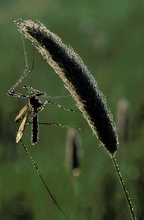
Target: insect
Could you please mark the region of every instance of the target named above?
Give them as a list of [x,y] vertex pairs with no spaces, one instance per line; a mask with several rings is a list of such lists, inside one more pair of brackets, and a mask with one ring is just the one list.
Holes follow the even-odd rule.
[[[72,109],[69,109],[66,107],[56,103],[54,103],[49,100],[43,102],[39,99],[43,97],[48,98],[52,98],[52,99],[57,98],[61,98],[60,96],[55,97],[47,96],[45,93],[28,86],[24,85],[23,86],[24,90],[25,88],[29,94],[30,95],[25,95],[15,91],[15,90],[22,82],[34,68],[34,52],[33,55],[33,62],[32,67],[30,70],[28,67],[28,62],[24,41],[23,42],[24,54],[26,66],[25,69],[23,73],[14,85],[8,91],[8,95],[14,97],[27,99],[28,103],[22,108],[16,116],[14,121],[20,123],[16,136],[16,143],[22,142],[21,143],[26,153],[37,172],[46,189],[53,201],[59,209],[63,214],[66,217],[65,213],[62,210],[58,204],[50,191],[41,174],[38,167],[33,159],[30,154],[22,139],[26,125],[31,123],[31,143],[35,145],[38,141],[39,137],[39,124],[44,125],[48,125],[59,126],[67,128],[71,127],[70,126],[64,125],[57,123],[39,123],[38,120],[38,116],[39,112],[43,110],[45,105],[49,103],[50,104],[68,111],[80,113],[79,111],[76,111]],[[76,129],[84,131],[83,129],[79,128],[74,128]]]
[[[38,113],[43,110],[44,106],[48,103],[64,110],[79,113],[81,112],[71,109],[70,109],[57,103],[54,103],[49,100],[45,101],[46,102],[41,102],[39,98],[43,97],[51,99],[67,97],[65,96],[58,96],[54,97],[48,96],[45,93],[31,87],[24,85],[23,84],[23,88],[27,90],[30,95],[25,95],[15,91],[15,90],[29,74],[34,68],[34,47],[33,50],[33,61],[31,69],[29,69],[27,55],[25,47],[25,43],[23,39],[23,46],[25,62],[25,69],[20,77],[14,85],[9,89],[7,94],[10,96],[19,98],[23,98],[28,99],[28,104],[23,107],[18,114],[15,119],[15,122],[20,122],[20,125],[16,135],[16,143],[18,143],[21,139],[24,133],[25,128],[27,124],[31,124],[31,143],[34,144],[38,142],[39,127],[38,118]],[[56,123],[48,123],[46,124],[64,127],[68,128],[70,126],[66,126]],[[80,128],[79,128],[79,130],[84,130]]]
[[34,52],[33,55],[33,64],[31,69],[28,68],[28,63],[27,56],[25,48],[24,39],[23,41],[23,45],[26,67],[23,73],[14,85],[8,91],[7,95],[14,97],[23,98],[24,98],[28,99],[28,103],[22,108],[18,114],[15,119],[16,122],[20,122],[20,124],[16,137],[16,143],[21,142],[22,145],[27,155],[38,174],[45,188],[55,204],[64,216],[66,217],[65,213],[63,211],[52,194],[42,176],[37,165],[36,164],[34,160],[30,154],[27,148],[22,140],[22,138],[25,128],[26,124],[31,124],[32,130],[32,134],[31,138],[32,144],[33,144],[37,143],[38,139],[38,125],[39,127],[38,118],[38,113],[43,110],[43,108],[47,102],[48,101],[42,102],[41,103],[40,97],[44,96],[45,93],[44,93],[40,91],[24,85],[23,88],[24,88],[28,91],[29,95],[24,95],[20,93],[15,91],[15,90],[22,82],[28,75],[32,70],[34,67]]
[[33,144],[37,143],[38,139],[39,124],[38,121],[38,113],[43,110],[44,106],[48,103],[47,101],[43,102],[39,99],[39,97],[44,96],[45,93],[27,86],[25,85],[23,85],[23,89],[24,88],[28,91],[30,95],[25,95],[19,94],[18,98],[19,97],[26,98],[28,99],[28,104],[23,107],[18,114],[15,119],[16,123],[20,121],[20,125],[16,136],[16,143],[18,143],[20,141],[27,155],[37,172],[41,180],[50,196],[55,204],[64,216],[66,217],[65,213],[63,211],[55,199],[44,180],[39,170],[39,169],[34,160],[30,154],[27,148],[22,140],[22,138],[26,124],[31,124],[31,140],[32,144]]
[[38,119],[38,113],[43,110],[43,108],[47,103],[47,101],[43,102],[40,101],[39,97],[44,95],[44,93],[40,91],[36,90],[31,87],[25,86],[24,84],[23,88],[24,88],[31,94],[24,97],[28,99],[28,104],[23,107],[18,114],[15,119],[16,123],[17,122],[21,121],[21,123],[17,132],[16,139],[16,143],[18,143],[21,139],[23,135],[26,124],[29,124],[31,121],[31,142],[34,146],[35,143],[37,143],[38,139],[39,126]]
[[[42,102],[41,101],[39,98],[41,96],[46,96],[45,93],[28,86],[24,85],[23,84],[23,88],[24,88],[31,94],[29,95],[22,95],[18,97],[27,98],[28,100],[28,104],[23,107],[18,114],[15,119],[15,122],[20,122],[20,124],[19,128],[17,132],[16,139],[16,143],[18,143],[21,139],[23,135],[25,128],[25,127],[27,124],[31,124],[31,142],[33,145],[37,143],[39,138],[39,124],[57,126],[68,128],[73,126],[63,125],[59,123],[39,123],[38,120],[38,113],[43,110],[44,106],[49,103],[50,104],[56,106],[56,107],[64,109],[64,110],[78,113],[81,113],[72,109],[66,108],[65,106],[59,105],[61,104],[51,102],[50,100]],[[74,128],[82,131],[86,131],[84,129],[80,128],[72,127]]]

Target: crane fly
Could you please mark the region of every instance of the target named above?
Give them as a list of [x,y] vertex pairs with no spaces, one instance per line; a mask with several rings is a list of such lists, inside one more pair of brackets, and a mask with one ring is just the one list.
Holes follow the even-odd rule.
[[[27,124],[31,124],[31,142],[33,145],[37,143],[39,138],[39,124],[44,125],[48,125],[59,126],[67,128],[71,127],[70,126],[64,125],[57,123],[39,123],[38,120],[38,113],[43,110],[44,106],[48,103],[64,110],[79,113],[81,112],[72,109],[68,109],[68,108],[57,103],[54,103],[49,100],[42,102],[39,97],[51,98],[53,99],[57,98],[61,98],[59,95],[54,98],[55,97],[47,96],[45,93],[28,86],[23,85],[23,88],[27,90],[29,94],[30,95],[25,95],[15,91],[15,90],[29,74],[33,69],[34,67],[34,50],[33,53],[33,64],[31,69],[28,68],[28,61],[26,52],[25,48],[25,44],[23,40],[23,42],[24,54],[26,67],[23,73],[14,85],[9,89],[7,94],[10,96],[19,98],[23,98],[28,100],[28,102],[19,112],[15,118],[15,122],[21,123],[20,124],[16,136],[16,143],[22,142],[21,143],[28,157],[33,165],[39,176],[45,188],[55,204],[61,212],[66,217],[65,213],[63,211],[59,205],[50,191],[39,170],[39,169],[34,160],[30,154],[27,148],[22,140],[23,135]],[[76,129],[84,131],[83,129],[79,128],[74,128]],[[67,96],[62,96],[62,98],[66,97]]]
[[[43,96],[44,94],[44,93],[27,86],[23,86],[28,92],[32,94],[33,95],[27,96],[26,96],[28,99],[28,104],[23,107],[18,114],[15,119],[16,122],[21,122],[19,128],[17,132],[16,139],[16,143],[18,143],[21,139],[23,135],[25,128],[26,124],[32,123],[31,124],[31,142],[33,145],[37,143],[38,139],[39,128],[38,117],[38,113],[43,110],[44,105],[47,104],[47,101],[43,102],[40,101],[39,96]],[[36,94],[35,92],[36,90]]]

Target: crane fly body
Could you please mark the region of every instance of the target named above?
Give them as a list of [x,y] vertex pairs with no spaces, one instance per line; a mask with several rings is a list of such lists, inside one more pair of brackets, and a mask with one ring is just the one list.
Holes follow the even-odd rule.
[[[39,127],[38,118],[38,114],[43,108],[47,103],[53,104],[52,102],[48,101],[41,102],[40,98],[38,97],[43,96],[47,97],[45,93],[30,87],[24,85],[23,88],[24,88],[28,91],[29,95],[25,95],[15,91],[15,90],[22,82],[34,68],[34,49],[33,52],[33,64],[31,69],[28,68],[28,63],[27,56],[25,48],[25,44],[23,40],[23,42],[24,54],[26,66],[24,71],[23,72],[23,73],[14,85],[9,89],[7,94],[10,96],[20,98],[24,98],[28,100],[28,102],[19,112],[15,118],[15,122],[21,123],[20,124],[16,136],[16,143],[22,142],[21,143],[28,157],[33,165],[39,176],[43,184],[51,198],[55,204],[64,216],[66,217],[66,215],[61,208],[52,194],[41,174],[38,167],[29,152],[22,139],[26,125],[31,123],[31,140],[32,144],[34,144],[38,142],[38,133]],[[60,107],[64,109],[68,109],[60,105],[59,104],[58,107]],[[53,105],[58,106],[55,104]]]
[[[42,109],[43,111],[43,107],[47,102],[42,103],[39,98],[39,96],[45,95],[44,94],[43,92],[39,92],[30,96],[27,96],[28,100],[28,104],[23,107],[18,114],[15,119],[16,122],[21,122],[21,123],[17,132],[16,139],[16,143],[18,143],[21,139],[23,135],[25,128],[26,124],[32,123],[31,124],[31,141],[33,145],[36,143],[37,143],[38,139],[39,123],[38,125],[38,114]],[[24,86],[28,91],[29,93],[33,93],[34,89],[26,86]]]

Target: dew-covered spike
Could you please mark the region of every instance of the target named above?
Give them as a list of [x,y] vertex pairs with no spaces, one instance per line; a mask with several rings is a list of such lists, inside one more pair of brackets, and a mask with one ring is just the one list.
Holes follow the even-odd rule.
[[31,20],[21,20],[23,19],[14,21],[17,26],[19,31],[27,38],[32,41],[33,44],[38,50],[44,58],[55,71],[59,76],[62,80],[65,86],[69,91],[73,98],[76,102],[77,106],[80,110],[94,133],[109,153],[111,157],[116,153],[118,145],[118,141],[116,132],[116,128],[114,124],[112,116],[110,112],[107,107],[106,101],[103,95],[98,88],[97,84],[94,78],[90,73],[79,56],[75,53],[71,47],[66,46],[58,36],[48,30],[44,25],[39,22],[35,22]]

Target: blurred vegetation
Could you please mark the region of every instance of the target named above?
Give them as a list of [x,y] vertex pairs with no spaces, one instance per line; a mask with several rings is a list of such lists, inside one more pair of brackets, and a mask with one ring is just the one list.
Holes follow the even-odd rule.
[[[144,202],[143,198],[144,184],[144,173],[143,169],[144,153],[143,147],[144,139],[144,99],[142,93],[144,86],[144,29],[143,25],[144,15],[144,2],[133,0],[122,1],[114,0],[97,0],[85,1],[75,0],[71,1],[65,0],[14,0],[8,1],[0,0],[0,30],[1,34],[0,49],[0,58],[1,62],[0,69],[1,78],[0,83],[0,96],[1,100],[0,107],[0,209],[0,219],[5,220],[9,219],[13,220],[24,219],[31,220],[64,219],[59,211],[46,192],[37,174],[26,155],[20,144],[16,145],[15,140],[17,125],[14,121],[15,116],[26,103],[26,100],[7,96],[7,91],[18,79],[25,67],[21,35],[18,32],[12,20],[18,18],[40,20],[49,29],[61,37],[66,44],[70,44],[81,57],[97,81],[100,89],[107,98],[108,105],[116,121],[118,101],[123,98],[129,102],[129,116],[128,136],[125,142],[121,141],[117,155],[117,159],[131,197],[139,220],[144,217]],[[39,167],[46,182],[62,208],[72,220],[91,220],[95,219],[102,220],[112,220],[131,219],[121,188],[109,157],[99,144],[94,136],[80,132],[83,149],[83,156],[81,160],[81,174],[78,179],[76,195],[71,182],[71,177],[65,168],[65,146],[67,130],[61,127],[41,126],[39,134],[40,138],[38,145],[32,146],[30,142],[30,129],[27,125],[23,139],[31,154]],[[46,63],[35,50],[35,68],[23,83],[45,92],[50,96],[67,95],[68,93],[63,86],[61,81],[54,72]],[[72,125],[89,130],[88,126],[81,116],[73,113],[64,111],[53,106],[47,106],[39,115],[39,122],[54,122]],[[55,101],[76,110],[74,101],[70,97]],[[32,45],[26,40],[26,47],[30,68],[32,64]],[[24,93],[20,85],[17,91]]]

